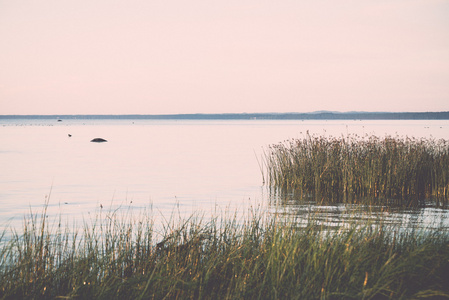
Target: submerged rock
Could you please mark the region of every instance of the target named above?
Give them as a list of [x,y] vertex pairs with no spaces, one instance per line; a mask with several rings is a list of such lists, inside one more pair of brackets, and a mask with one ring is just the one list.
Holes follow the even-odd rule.
[[103,142],[107,142],[108,141],[102,138],[95,138],[91,140],[91,142],[95,142],[99,143]]

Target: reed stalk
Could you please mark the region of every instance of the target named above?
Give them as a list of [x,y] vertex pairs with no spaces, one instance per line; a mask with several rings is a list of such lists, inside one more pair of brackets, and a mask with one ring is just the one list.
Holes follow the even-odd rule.
[[312,214],[305,226],[299,226],[295,219],[255,213],[243,220],[213,217],[208,223],[195,216],[164,224],[162,232],[156,232],[151,218],[143,214],[136,216],[111,212],[86,223],[82,231],[50,224],[44,215],[25,219],[23,231],[7,241],[0,241],[0,299],[295,299],[408,299],[428,296],[449,297],[449,233],[443,227],[436,230],[400,229],[379,219],[374,222],[349,221],[334,230],[320,226]]
[[431,200],[437,206],[446,206],[449,195],[449,143],[445,140],[405,138],[387,136],[383,138],[372,136],[360,137],[353,135],[338,138],[332,137],[312,136],[307,133],[303,139],[294,139],[275,145],[270,146],[265,155],[265,165],[267,169],[267,181],[272,188],[282,193],[294,191],[300,198],[308,197],[320,203],[355,203],[378,202],[385,204],[395,204],[411,206],[420,206]]

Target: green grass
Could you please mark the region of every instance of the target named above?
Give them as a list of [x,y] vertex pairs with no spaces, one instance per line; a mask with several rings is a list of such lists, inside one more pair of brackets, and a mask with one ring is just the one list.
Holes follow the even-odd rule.
[[152,218],[143,213],[135,216],[129,211],[122,214],[115,212],[104,213],[85,223],[81,230],[60,225],[60,221],[49,223],[44,212],[25,218],[22,232],[14,232],[12,239],[0,241],[0,299],[414,299],[429,297],[449,298],[449,237],[447,229],[429,230],[403,229],[385,224],[381,218],[372,223],[348,221],[334,230],[320,226],[312,214],[303,228],[293,219],[254,212],[243,220],[232,217],[213,218],[206,222],[201,218],[193,216],[185,220],[168,220],[157,232]]
[[430,200],[438,206],[445,206],[449,197],[449,144],[446,140],[423,139],[392,137],[379,138],[375,136],[364,137],[350,136],[337,138],[312,136],[308,134],[302,139],[295,139],[271,146],[264,157],[270,186],[280,193],[293,192],[300,198],[308,197],[318,202],[337,203],[349,203],[380,202],[384,204],[395,204],[411,206],[419,206]]

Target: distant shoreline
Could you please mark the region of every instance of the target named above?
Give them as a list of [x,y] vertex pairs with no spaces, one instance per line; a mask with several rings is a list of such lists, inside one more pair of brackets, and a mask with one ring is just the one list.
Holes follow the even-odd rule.
[[0,115],[0,119],[58,119],[62,120],[66,119],[132,119],[165,120],[259,120],[350,120],[449,120],[449,111],[439,112],[335,112],[319,111],[321,112],[303,113],[234,113],[212,114],[169,114],[163,115],[153,114],[131,114],[109,115],[103,115],[97,114],[93,115]]

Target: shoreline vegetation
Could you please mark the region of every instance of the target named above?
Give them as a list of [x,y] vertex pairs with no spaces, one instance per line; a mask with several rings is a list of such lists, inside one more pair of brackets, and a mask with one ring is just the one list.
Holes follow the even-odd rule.
[[[242,218],[238,214],[204,218],[199,211],[187,219],[174,216],[160,224],[155,224],[155,218],[143,210],[136,215],[130,210],[102,211],[79,226],[65,226],[60,218],[50,222],[47,213],[48,201],[41,212],[25,216],[22,230],[13,228],[0,234],[0,299],[365,299],[449,299],[449,228],[437,220],[426,228],[401,220],[392,225],[382,213],[365,220],[359,214],[371,213],[363,210],[328,227],[319,216],[310,213],[305,221],[292,214],[255,210],[251,210]],[[319,203],[350,203],[373,204],[374,200],[383,203],[387,215],[391,204],[421,206],[424,200],[431,199],[440,207],[447,207],[449,172],[449,143],[443,140],[388,137],[383,138],[350,136],[338,138],[315,137],[308,134],[303,138],[288,141],[270,147],[264,159],[269,184],[275,189],[315,199]]]
[[159,120],[449,120],[449,111],[437,112],[347,112],[325,111],[318,111],[307,113],[298,113],[294,112],[288,113],[233,113],[211,114],[204,113],[188,114],[157,114],[159,115],[143,114],[111,115],[0,115],[0,119],[55,119],[59,121],[74,119],[110,119]]
[[333,229],[321,225],[312,215],[300,227],[295,219],[251,210],[245,220],[238,220],[236,216],[211,218],[208,222],[194,214],[191,218],[166,221],[158,235],[152,218],[144,213],[134,216],[131,211],[124,212],[112,211],[85,222],[83,229],[77,230],[61,225],[61,220],[49,223],[45,209],[39,214],[32,214],[24,219],[23,232],[14,231],[11,240],[0,240],[0,299],[412,299],[425,298],[440,299],[449,297],[449,233],[447,229],[429,230],[409,227],[404,230],[399,226],[388,224],[380,218],[369,222],[353,219]]
[[264,157],[266,168],[268,184],[279,193],[294,193],[295,197],[300,199],[307,198],[318,203],[351,203],[368,204],[373,203],[385,205],[414,206],[419,207],[430,203],[438,207],[447,207],[449,195],[449,141],[443,140],[393,137],[389,136],[382,138],[371,136],[360,137],[356,135],[343,136],[338,138],[334,137],[313,136],[308,133],[303,138],[289,140],[269,147]]

